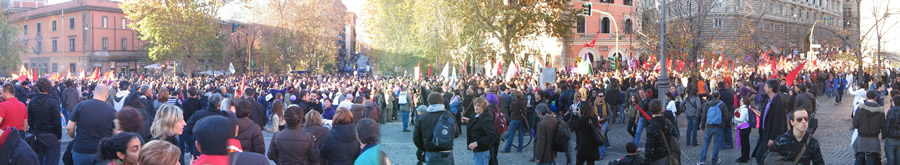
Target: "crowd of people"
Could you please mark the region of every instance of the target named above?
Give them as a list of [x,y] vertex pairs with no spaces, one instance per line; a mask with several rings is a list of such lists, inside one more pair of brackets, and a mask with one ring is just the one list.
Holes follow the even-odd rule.
[[[119,77],[87,80],[40,77],[35,80],[1,79],[0,84],[0,152],[6,153],[0,156],[12,164],[72,164],[76,165],[97,164],[131,164],[154,165],[193,164],[203,165],[256,164],[375,164],[390,164],[379,146],[379,110],[368,97],[338,92],[324,94],[331,89],[350,89],[344,84],[319,84],[316,78],[326,78],[333,82],[350,78],[341,76],[315,77],[281,75],[186,77],[120,75]],[[266,147],[263,131],[273,134]],[[72,138],[66,147],[62,140],[64,135]],[[364,79],[354,79],[360,83]]]
[[[608,71],[589,74],[573,74],[563,71],[550,83],[528,75],[507,79],[477,75],[452,78],[428,77],[389,77],[331,74],[270,74],[186,77],[182,76],[121,75],[101,80],[39,78],[33,82],[29,80],[3,79],[0,107],[0,152],[8,151],[15,154],[0,154],[22,164],[134,164],[268,164],[270,160],[278,164],[383,164],[388,162],[379,145],[379,125],[397,120],[402,123],[402,132],[411,132],[418,162],[428,164],[455,164],[453,141],[465,136],[465,150],[471,151],[474,164],[499,164],[498,154],[525,150],[525,136],[534,136],[531,161],[538,164],[554,164],[563,158],[567,164],[592,164],[600,160],[612,160],[610,164],[670,164],[682,161],[682,148],[701,146],[697,140],[699,131],[702,143],[700,164],[731,164],[718,158],[720,149],[739,148],[741,155],[736,162],[821,164],[825,163],[818,140],[813,136],[817,127],[816,112],[820,104],[816,99],[823,96],[834,97],[839,105],[844,94],[855,96],[852,127],[856,130],[851,144],[858,164],[882,163],[882,154],[889,164],[896,164],[900,134],[900,90],[891,91],[887,88],[900,89],[900,75],[868,72],[854,80],[855,72],[824,70],[803,71],[794,80],[782,72],[774,76],[760,72],[703,71],[693,74],[676,72],[666,90],[658,88],[656,71],[641,70],[620,72]],[[612,129],[625,129],[633,138],[627,144],[612,144],[607,133]],[[624,145],[628,154],[622,158],[606,158],[606,151],[612,145]],[[749,137],[753,129],[758,129],[759,139],[752,143]],[[680,131],[677,120],[686,120],[686,131]],[[62,146],[62,136],[73,137],[68,146]],[[273,134],[267,147],[262,132]],[[890,105],[884,105],[885,96],[890,97]]]

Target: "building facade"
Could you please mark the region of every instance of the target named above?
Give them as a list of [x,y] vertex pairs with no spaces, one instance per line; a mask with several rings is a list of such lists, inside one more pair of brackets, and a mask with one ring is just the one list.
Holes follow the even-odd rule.
[[19,39],[27,51],[20,56],[25,68],[36,68],[48,73],[89,72],[96,68],[106,71],[113,69],[119,72],[137,71],[144,64],[138,60],[147,56],[147,52],[142,50],[142,43],[137,35],[139,35],[127,25],[132,22],[126,18],[124,13],[118,6],[119,2],[103,0],[75,0],[67,2],[40,7],[11,14],[14,23],[22,29]]
[[[592,9],[603,11],[609,14],[593,12],[591,16],[577,16],[575,28],[571,37],[563,39],[563,50],[562,55],[558,60],[562,66],[573,66],[582,58],[587,57],[597,63],[613,56],[620,57],[630,57],[639,44],[634,34],[640,16],[633,0],[573,0],[571,6],[575,9],[583,9],[582,5],[590,2]],[[587,47],[584,45],[597,38],[593,47]],[[619,41],[617,46],[616,39],[616,32],[618,31]],[[584,10],[576,10],[581,12]]]
[[844,0],[843,7],[843,28],[848,31],[849,34],[847,38],[849,44],[844,46],[844,50],[855,49],[859,49],[858,47],[860,43],[860,0]]
[[[810,51],[810,44],[819,45],[823,48],[835,48],[842,47],[843,43],[838,34],[845,28],[841,25],[844,21],[842,13],[845,0],[699,0],[669,1],[667,5],[667,22],[681,21],[691,17],[705,16],[701,25],[702,30],[700,37],[718,43],[725,43],[720,45],[714,44],[707,45],[706,49],[721,50],[731,46],[741,46],[731,44],[751,34],[753,42],[760,46],[761,51],[769,50],[778,55],[783,55],[788,58],[796,57],[805,58],[806,51]],[[712,4],[710,10],[697,9],[698,3]],[[754,33],[748,33],[747,24],[754,28]],[[816,25],[811,37],[812,25]],[[689,9],[691,11],[678,11]],[[757,53],[755,51],[744,53]],[[726,55],[731,54],[724,51]]]

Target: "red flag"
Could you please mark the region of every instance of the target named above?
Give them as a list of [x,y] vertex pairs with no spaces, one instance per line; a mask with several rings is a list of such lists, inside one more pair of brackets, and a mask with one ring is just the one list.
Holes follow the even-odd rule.
[[39,78],[38,73],[38,72],[37,68],[33,68],[32,75],[32,76],[31,80],[36,82],[36,78],[37,79]]
[[245,87],[245,82],[246,78],[245,76],[242,80],[240,85],[241,87],[237,90],[236,95],[237,96],[242,96],[242,92],[244,91]]
[[793,84],[794,80],[799,73],[799,72],[804,66],[806,62],[804,62],[794,68],[794,70],[789,73],[785,78],[788,86],[790,86]]
[[429,66],[428,77],[432,76],[431,75],[432,70],[432,66],[430,64]]
[[777,61],[774,57],[771,62],[772,76],[771,74],[770,78],[777,78]]
[[25,81],[28,77],[26,75],[22,75],[18,77],[17,80],[20,81]]

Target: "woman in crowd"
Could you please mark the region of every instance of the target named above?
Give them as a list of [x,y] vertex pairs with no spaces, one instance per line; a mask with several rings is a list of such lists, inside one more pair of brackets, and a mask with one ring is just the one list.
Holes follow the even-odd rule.
[[[178,106],[167,104],[163,104],[157,111],[156,118],[151,127],[150,131],[153,137],[153,140],[163,140],[168,142],[172,144],[178,144],[178,139],[175,137],[183,133],[186,123],[183,117],[182,110]],[[179,158],[178,162],[184,162],[183,158]]]
[[169,99],[169,90],[166,88],[162,88],[158,91],[157,95],[157,99],[153,101],[153,109],[157,109],[158,110],[160,106],[167,103]]
[[179,158],[182,154],[178,147],[168,142],[159,140],[154,140],[147,143],[141,148],[139,156],[139,165],[173,165],[179,163]]
[[750,97],[742,97],[741,100],[741,106],[736,110],[733,121],[734,121],[739,136],[738,139],[738,146],[741,150],[741,156],[735,161],[738,162],[744,163],[749,161],[750,155],[749,135],[751,131],[751,127],[749,121],[750,117],[757,117],[752,111],[753,108],[750,105]]
[[324,145],[329,147],[323,147],[320,153],[325,163],[332,165],[354,164],[353,163],[360,152],[359,143],[356,138],[355,126],[352,122],[354,117],[348,109],[344,108],[338,108],[334,117],[332,130],[326,139]]
[[311,111],[305,115],[303,125],[303,131],[313,136],[315,140],[315,144],[317,145],[317,149],[322,149],[324,142],[328,135],[330,130],[327,128],[323,127],[323,120],[320,113],[317,111]]
[[[269,159],[274,161],[278,164],[319,164],[321,160],[320,159],[314,137],[301,130],[301,126],[300,124],[303,120],[303,109],[296,105],[290,105],[284,114],[287,129],[275,133],[272,137],[267,155]],[[319,113],[316,111],[309,111],[312,113]]]
[[475,113],[471,116],[467,117],[462,117],[462,123],[467,123],[467,149],[474,151],[474,156],[473,160],[475,165],[489,165],[491,154],[490,150],[496,143],[495,141],[500,140],[494,128],[493,121],[494,117],[492,113],[484,113],[488,104],[487,99],[480,97],[474,100]]
[[[143,126],[143,117],[141,113],[136,109],[128,107],[117,112],[114,121],[115,126],[114,135],[122,132],[128,132],[137,133]],[[127,122],[120,122],[122,121],[129,121]]]
[[265,148],[264,139],[260,126],[255,123],[249,119],[251,113],[252,105],[252,101],[248,99],[241,99],[237,101],[234,107],[235,111],[235,115],[238,119],[238,134],[235,138],[240,141],[240,142],[244,152],[253,152],[263,154],[265,154]]
[[284,117],[284,105],[282,101],[280,100],[275,100],[272,105],[271,110],[271,114],[269,118],[269,123],[265,126],[265,131],[271,133],[279,132],[282,128],[281,127],[285,124]]
[[124,132],[115,135],[111,137],[105,138],[100,142],[99,158],[102,160],[106,160],[110,161],[108,165],[136,165],[138,162],[139,151],[141,150],[142,141],[139,134],[134,133]]
[[598,139],[603,139],[601,127],[598,124],[600,120],[597,113],[597,110],[592,108],[590,104],[585,103],[580,105],[580,118],[577,119],[573,129],[575,129],[577,146],[576,147],[577,152],[576,155],[576,164],[580,165],[583,164],[593,165],[596,160],[600,159],[600,154],[598,148],[604,144],[595,140]]

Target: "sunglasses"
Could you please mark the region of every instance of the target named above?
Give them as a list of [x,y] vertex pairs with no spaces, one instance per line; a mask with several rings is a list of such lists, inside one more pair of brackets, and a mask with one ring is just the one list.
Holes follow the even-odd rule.
[[793,120],[797,121],[795,122],[809,121],[809,117],[800,117]]

